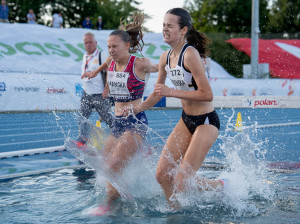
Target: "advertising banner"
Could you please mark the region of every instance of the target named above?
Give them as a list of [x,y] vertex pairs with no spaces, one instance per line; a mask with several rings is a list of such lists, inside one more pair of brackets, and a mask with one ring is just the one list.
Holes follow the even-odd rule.
[[[107,51],[107,40],[110,30],[90,30],[78,28],[62,29],[57,29],[45,26],[34,24],[8,24],[0,23],[1,34],[0,37],[0,111],[23,111],[46,110],[75,110],[79,109],[80,101],[80,97],[82,93],[81,81],[80,77],[82,58],[85,51],[83,43],[83,37],[86,32],[90,32],[94,33],[97,41],[98,48]],[[300,96],[300,80],[280,79],[251,80],[234,78],[223,69],[219,64],[210,59],[210,76],[209,80],[215,96]],[[168,45],[164,43],[161,33],[145,33],[144,40],[145,44],[142,54],[136,54],[141,57],[145,56],[151,59],[153,63],[158,63],[161,53],[169,49]],[[157,78],[157,73],[152,73],[148,80],[145,91],[145,97],[149,96],[152,92]],[[173,87],[171,81],[167,78],[166,85]]]
[[[268,63],[270,67],[269,68],[271,76],[277,78],[300,79],[300,39],[285,40],[279,39],[268,40],[260,39],[259,42],[259,63]],[[238,50],[244,52],[251,57],[251,38],[234,38],[226,41],[230,43]]]
[[32,77],[29,73],[28,75],[14,73],[4,74],[0,74],[0,111],[32,111],[39,110],[74,110],[79,108],[80,104],[80,98],[82,91],[80,76],[76,75],[48,75],[34,74]]

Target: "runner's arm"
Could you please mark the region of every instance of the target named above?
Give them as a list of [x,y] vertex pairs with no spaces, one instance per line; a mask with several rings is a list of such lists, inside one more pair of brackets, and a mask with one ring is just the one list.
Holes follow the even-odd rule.
[[[140,112],[148,109],[152,107],[158,102],[161,100],[162,96],[159,96],[157,93],[153,92],[144,102],[137,106],[133,108],[133,113],[136,114]],[[165,69],[166,63],[166,58],[167,52],[165,52],[161,55],[158,67],[158,77],[155,85],[160,84],[164,84],[166,79],[166,73]]]
[[101,64],[96,70],[90,72],[86,72],[80,77],[82,78],[86,77],[90,79],[90,78],[94,78],[95,77],[103,70],[107,69],[112,60],[111,56],[110,56],[106,59],[105,63]]

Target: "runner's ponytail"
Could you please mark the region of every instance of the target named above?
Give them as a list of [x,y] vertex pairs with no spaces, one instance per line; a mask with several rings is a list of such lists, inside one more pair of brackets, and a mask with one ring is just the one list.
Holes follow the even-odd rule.
[[210,39],[207,38],[205,34],[199,32],[192,26],[188,31],[186,34],[186,38],[188,43],[197,49],[201,57],[204,58],[208,57],[209,53],[209,44],[211,43]]
[[128,20],[130,21],[128,22],[125,20],[121,20],[119,29],[112,32],[110,35],[116,35],[120,36],[123,41],[129,43],[130,43],[129,53],[143,52],[142,51],[144,45],[142,29],[142,25],[144,21],[144,14],[141,12],[135,12]]

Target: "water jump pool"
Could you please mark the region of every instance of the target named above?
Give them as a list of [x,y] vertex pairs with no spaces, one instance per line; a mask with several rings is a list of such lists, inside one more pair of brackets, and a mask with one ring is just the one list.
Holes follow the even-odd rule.
[[[93,217],[85,215],[85,210],[96,205],[104,198],[105,185],[101,177],[96,178],[94,171],[83,165],[67,151],[1,159],[0,172],[1,181],[0,186],[2,223],[39,223],[43,222],[72,223],[206,223],[298,223],[300,208],[299,204],[300,136],[300,116],[299,109],[218,109],[222,125],[218,140],[209,153],[204,168],[199,170],[199,174],[214,178],[221,176],[229,176],[236,185],[233,192],[226,195],[214,192],[205,192],[189,195],[186,201],[187,205],[182,211],[174,213],[168,211],[163,195],[154,177],[155,163],[141,164],[135,163],[143,173],[139,173],[134,165],[128,168],[127,175],[140,175],[139,182],[131,181],[130,186],[135,202],[121,200],[115,212],[104,217]],[[77,133],[77,125],[76,118],[73,113],[49,113],[1,114],[0,141],[0,152],[14,151],[63,145],[66,136],[76,137]],[[179,109],[171,110],[155,110],[147,111],[153,144],[160,145],[160,137],[166,138],[178,120],[181,114]],[[232,131],[235,127],[237,112],[241,112],[244,126],[248,128],[240,132]],[[91,119],[95,122],[97,118],[95,113]],[[14,176],[19,174],[19,178],[8,178]],[[152,163],[156,159],[154,152]]]

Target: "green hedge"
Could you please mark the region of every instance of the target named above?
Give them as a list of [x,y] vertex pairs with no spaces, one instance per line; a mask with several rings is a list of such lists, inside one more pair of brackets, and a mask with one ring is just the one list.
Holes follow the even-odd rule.
[[212,42],[210,46],[210,51],[211,49],[210,56],[211,58],[218,63],[230,74],[238,78],[242,78],[243,76],[243,64],[250,64],[250,57],[244,53],[235,49],[231,44],[226,42],[226,40],[233,38],[235,38],[248,37],[244,35],[233,35],[217,33],[208,33],[210,34],[206,34],[211,40]]

